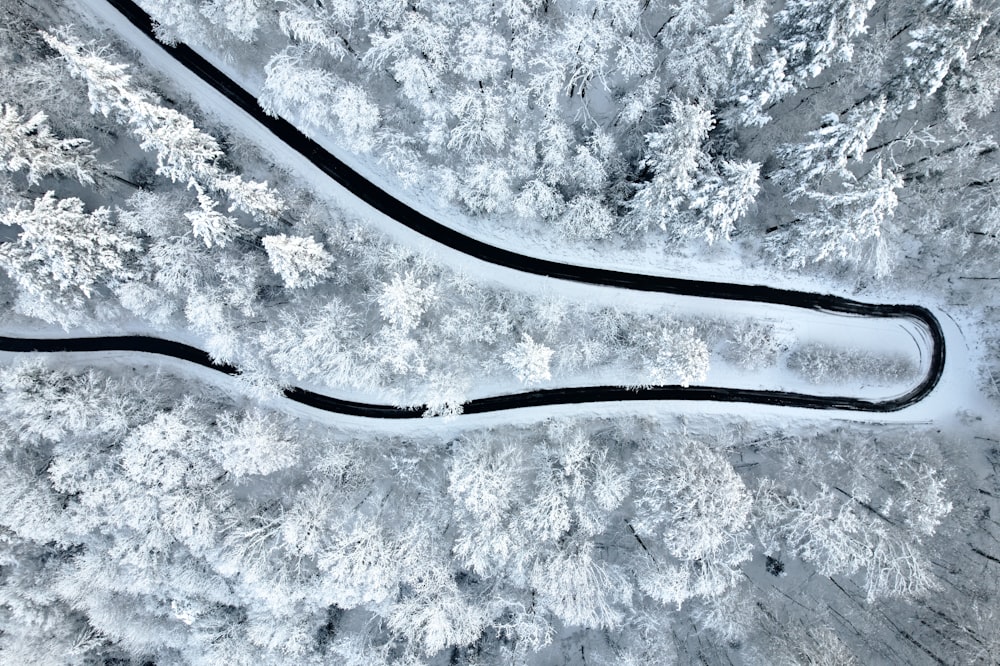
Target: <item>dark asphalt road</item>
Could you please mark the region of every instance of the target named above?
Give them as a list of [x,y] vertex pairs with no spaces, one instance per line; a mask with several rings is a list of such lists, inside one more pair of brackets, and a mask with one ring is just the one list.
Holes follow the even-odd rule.
[[[524,272],[571,281],[644,291],[783,305],[831,313],[886,318],[904,318],[917,321],[927,328],[932,345],[928,373],[914,389],[899,398],[877,401],[845,396],[840,397],[818,396],[788,392],[708,387],[661,386],[636,390],[611,386],[538,390],[474,400],[466,403],[464,412],[470,414],[544,405],[629,400],[703,400],[873,412],[892,412],[919,402],[935,388],[943,372],[945,361],[945,340],[939,321],[928,309],[915,305],[870,304],[831,295],[779,289],[764,286],[721,283],[647,275],[559,263],[491,246],[432,220],[371,183],[284,120],[266,115],[254,97],[186,46],[155,43],[257,120],[260,124],[369,205],[419,233],[453,249],[482,260]],[[79,338],[59,340],[0,338],[0,349],[7,351],[58,351],[129,350],[157,353],[177,357],[232,374],[235,368],[213,364],[205,352],[179,343],[144,337],[122,337],[114,338]],[[344,401],[295,388],[285,391],[288,398],[326,411],[383,418],[419,417],[423,409],[406,409]],[[106,0],[148,36],[154,38],[151,19],[130,0]]]

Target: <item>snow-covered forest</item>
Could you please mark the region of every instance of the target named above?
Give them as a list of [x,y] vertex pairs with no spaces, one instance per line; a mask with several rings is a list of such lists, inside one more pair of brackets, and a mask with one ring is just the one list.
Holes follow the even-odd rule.
[[[0,327],[3,339],[149,335],[197,346],[236,376],[145,353],[0,354],[0,662],[15,664],[738,664],[997,663],[1000,659],[1000,334],[997,249],[1000,244],[1000,9],[995,2],[564,0],[140,0],[162,41],[190,46],[283,118],[391,195],[454,229],[501,249],[574,265],[839,295],[867,302],[919,304],[942,323],[944,341],[901,318],[575,283],[492,264],[422,238],[338,185],[145,37],[106,0],[13,0],[0,6]],[[896,412],[872,413],[783,407],[781,401],[583,403],[464,415],[469,399],[567,387],[664,385],[889,400],[908,394],[934,370],[934,344],[947,344],[945,367],[930,395]],[[292,386],[362,403],[420,407],[426,418],[400,423],[322,413],[281,397]]]
[[376,0],[363,2],[144,0],[162,36],[220,53],[260,90],[261,105],[378,162],[400,185],[432,193],[471,216],[470,226],[500,226],[498,233],[519,234],[520,227],[545,226],[570,239],[633,241],[627,247],[671,244],[716,245],[737,239],[770,261],[797,268],[826,263],[860,281],[897,272],[926,271],[933,260],[950,262],[970,251],[989,252],[996,240],[995,109],[1000,52],[994,2],[845,0],[841,2],[687,1],[654,0],[469,2]]

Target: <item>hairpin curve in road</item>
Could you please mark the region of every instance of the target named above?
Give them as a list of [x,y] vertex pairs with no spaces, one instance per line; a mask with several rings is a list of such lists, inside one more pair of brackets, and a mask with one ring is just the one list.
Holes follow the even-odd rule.
[[[165,51],[324,172],[370,206],[424,236],[453,249],[486,262],[537,275],[576,282],[649,292],[774,304],[831,313],[869,317],[913,319],[927,329],[931,344],[930,363],[921,382],[904,395],[882,401],[845,396],[819,396],[792,392],[700,386],[656,386],[637,389],[617,386],[574,387],[536,390],[477,399],[464,403],[463,414],[474,414],[536,406],[630,400],[665,400],[738,402],[808,408],[873,412],[893,412],[921,401],[937,386],[945,366],[945,338],[939,321],[927,307],[905,304],[869,304],[833,295],[794,291],[757,285],[735,284],[641,274],[562,263],[521,254],[482,242],[435,221],[371,183],[282,118],[267,115],[248,92],[184,44],[166,45],[155,39],[152,19],[131,0],[106,0]],[[118,350],[156,353],[182,359],[229,374],[238,374],[236,367],[215,363],[205,351],[177,342],[145,336],[55,339],[0,338],[0,351],[43,352]],[[289,399],[330,412],[381,418],[419,418],[425,409],[350,402],[298,388],[289,388],[284,391]]]

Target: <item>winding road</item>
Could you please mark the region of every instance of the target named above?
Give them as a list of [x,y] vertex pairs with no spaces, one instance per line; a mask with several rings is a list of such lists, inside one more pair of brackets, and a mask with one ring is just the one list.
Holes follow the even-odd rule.
[[[472,414],[546,405],[633,400],[665,400],[739,402],[818,409],[889,413],[914,404],[926,397],[939,382],[945,366],[945,339],[940,323],[931,311],[918,305],[872,304],[825,294],[794,291],[756,285],[734,284],[648,275],[561,263],[521,254],[474,239],[429,218],[368,181],[285,120],[266,115],[253,96],[188,47],[180,44],[172,46],[156,41],[150,16],[130,0],[105,0],[171,56],[233,102],[263,126],[368,205],[430,239],[483,261],[532,274],[582,283],[651,292],[782,305],[835,314],[914,320],[927,330],[931,346],[928,370],[918,385],[902,396],[884,400],[871,400],[846,396],[820,396],[790,392],[703,386],[661,386],[639,389],[611,386],[597,386],[538,390],[477,399],[465,403],[463,413]],[[71,352],[121,350],[169,355],[229,374],[238,374],[238,368],[213,362],[205,351],[180,343],[151,337],[125,336],[115,337],[56,339],[0,338],[0,350],[15,352]],[[411,418],[423,416],[423,408],[409,408],[345,401],[298,388],[285,389],[288,399],[325,411],[376,418]]]

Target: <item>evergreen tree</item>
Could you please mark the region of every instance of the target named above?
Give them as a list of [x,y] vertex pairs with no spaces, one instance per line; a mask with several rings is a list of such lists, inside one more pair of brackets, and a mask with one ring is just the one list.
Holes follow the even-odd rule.
[[643,166],[651,172],[651,180],[639,185],[633,198],[629,203],[632,227],[639,229],[657,226],[664,230],[669,230],[697,183],[699,170],[703,168],[708,158],[701,148],[714,122],[711,111],[703,105],[674,99],[670,104],[671,120],[655,132],[646,135],[648,151]]
[[786,166],[774,174],[776,180],[787,183],[790,187],[789,196],[793,201],[801,196],[810,194],[822,182],[840,178],[852,179],[852,174],[847,170],[849,161],[861,162],[873,136],[886,112],[886,99],[863,103],[851,111],[843,121],[835,114],[827,114],[822,120],[823,126],[806,134],[806,141],[796,144],[786,144],[779,147],[777,153],[784,161]]
[[887,241],[888,227],[898,204],[897,190],[903,187],[903,179],[878,162],[858,183],[846,182],[841,192],[829,193],[813,192],[808,197],[818,208],[810,220],[797,223],[792,227],[785,253],[795,267],[815,262],[839,262],[866,267],[877,277],[884,277],[890,270]]
[[751,207],[755,205],[760,188],[759,182],[760,164],[748,161],[741,162],[725,160],[720,163],[718,174],[711,174],[693,191],[689,205],[692,212],[683,230],[686,235],[702,235],[710,245],[719,240],[728,241],[735,228],[735,223],[746,214]]
[[953,68],[960,70],[965,67],[970,52],[981,36],[990,19],[990,15],[984,10],[974,7],[973,3],[930,0],[925,5],[926,9],[917,26],[909,30],[910,41],[906,44],[906,55],[903,60],[902,85],[894,91],[894,105],[898,110],[913,109],[922,97],[933,95],[940,87]]
[[775,21],[779,28],[779,51],[786,59],[788,69],[800,84],[817,76],[833,64],[852,60],[854,52],[854,39],[866,32],[869,13],[875,5],[875,0],[836,0],[832,2],[817,2],[813,0],[790,0],[776,16]]
[[58,139],[53,133],[47,121],[47,116],[40,111],[26,121],[12,104],[0,104],[0,170],[14,172],[27,169],[26,177],[30,184],[38,184],[44,176],[56,174],[73,178],[84,184],[94,184],[95,161],[90,142],[84,139]]
[[535,342],[529,335],[524,333],[521,342],[504,355],[504,361],[512,369],[519,380],[528,385],[534,384],[551,379],[550,361],[554,351],[543,344]]
[[29,298],[53,304],[73,307],[79,305],[79,294],[89,298],[95,290],[113,280],[126,280],[131,274],[135,255],[142,247],[136,238],[119,229],[110,210],[103,207],[89,213],[84,211],[84,202],[77,198],[57,199],[52,191],[47,193],[27,206],[20,206],[7,210],[0,218],[0,224],[21,228],[16,241],[7,242],[0,246],[0,262]]
[[[265,184],[248,181],[226,171],[217,164],[223,153],[216,140],[196,127],[191,119],[177,111],[157,104],[152,93],[133,83],[127,66],[106,61],[93,47],[87,47],[69,33],[51,34],[43,31],[44,41],[67,61],[71,73],[87,82],[92,112],[99,112],[105,116],[111,116],[128,125],[140,140],[142,148],[157,152],[157,172],[175,182],[196,182],[200,188],[223,191],[231,198],[231,211],[237,208],[268,220],[275,220],[283,205],[278,195]],[[218,218],[213,218],[210,228],[218,225]],[[202,203],[204,216],[211,216]]]
[[218,247],[224,247],[240,234],[241,228],[235,219],[216,210],[218,203],[205,193],[203,189],[192,179],[188,184],[196,190],[199,208],[184,213],[184,217],[190,222],[194,237],[202,240],[207,248]]
[[308,288],[320,283],[324,279],[330,276],[333,257],[321,245],[311,238],[280,235],[265,236],[262,241],[269,258],[271,266],[275,273],[281,277],[286,287],[291,289],[300,288]]

